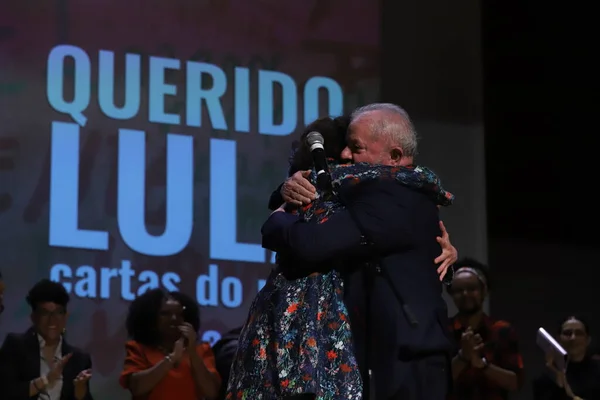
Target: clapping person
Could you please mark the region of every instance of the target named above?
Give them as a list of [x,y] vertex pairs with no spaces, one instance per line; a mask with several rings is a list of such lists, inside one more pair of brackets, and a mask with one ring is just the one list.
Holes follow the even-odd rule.
[[158,400],[183,400],[216,399],[220,386],[220,379],[215,367],[215,359],[209,343],[197,344],[197,334],[200,323],[199,308],[195,301],[180,292],[166,293],[158,288],[145,293],[131,303],[126,323],[128,334],[131,340],[126,343],[126,357],[119,384],[130,391],[133,399]]
[[67,343],[65,334],[68,315],[67,310],[69,295],[61,284],[45,279],[36,284],[29,292],[27,301],[31,308],[32,327],[22,334],[9,333],[0,350],[0,384],[3,400],[23,400],[33,398],[45,400],[92,400],[89,388],[92,363],[89,355]]
[[534,381],[533,387],[535,400],[555,400],[582,399],[589,400],[600,399],[600,361],[592,358],[589,352],[589,347],[591,340],[589,325],[580,317],[570,316],[563,320],[559,327],[559,334],[557,339],[567,352],[568,360],[566,372],[558,371],[553,364],[551,356],[547,361],[547,369],[543,375]]
[[452,362],[453,389],[449,400],[504,400],[509,398],[509,393],[516,391],[521,387],[524,380],[523,365],[515,330],[509,322],[491,317],[484,312],[483,307],[486,297],[489,293],[491,284],[487,266],[473,259],[466,258],[456,262],[453,280],[448,290],[459,312],[451,320],[451,328],[455,341],[457,353]]

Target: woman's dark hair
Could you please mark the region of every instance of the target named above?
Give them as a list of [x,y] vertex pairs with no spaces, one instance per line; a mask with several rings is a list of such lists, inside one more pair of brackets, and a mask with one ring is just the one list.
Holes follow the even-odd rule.
[[48,279],[42,279],[31,288],[26,298],[27,302],[34,312],[40,303],[51,302],[59,305],[66,309],[70,299],[70,297],[63,285]]
[[563,318],[558,326],[558,332],[561,333],[563,325],[568,321],[573,320],[579,321],[583,326],[585,331],[586,335],[590,336],[590,328],[589,323],[588,323],[586,318],[583,318],[579,316],[573,315],[571,315],[564,318]]
[[341,161],[340,158],[342,150],[346,147],[346,135],[350,122],[350,116],[341,116],[336,118],[328,117],[320,118],[308,125],[304,130],[300,140],[294,142],[292,146],[293,153],[290,159],[290,167],[289,174],[290,176],[298,171],[312,169],[313,161],[310,149],[306,142],[306,136],[311,132],[315,131],[321,133],[324,139],[324,145],[326,157],[331,158],[337,161]]
[[200,325],[200,313],[198,305],[192,298],[180,292],[167,292],[161,289],[153,289],[136,298],[130,305],[126,321],[126,328],[130,338],[141,344],[149,346],[155,346],[159,344],[160,340],[158,329],[158,319],[159,311],[163,303],[168,299],[172,299],[180,303],[183,308],[183,317],[184,321],[192,325],[195,331],[198,332]]

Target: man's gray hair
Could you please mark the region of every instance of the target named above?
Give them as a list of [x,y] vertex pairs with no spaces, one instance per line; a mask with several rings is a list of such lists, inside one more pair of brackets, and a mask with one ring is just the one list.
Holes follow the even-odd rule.
[[394,104],[388,103],[375,103],[360,107],[353,111],[351,115],[351,123],[357,120],[365,114],[375,111],[380,111],[393,118],[379,118],[371,120],[371,131],[374,137],[384,137],[402,148],[403,155],[407,157],[413,157],[417,155],[417,134],[413,124],[407,112],[402,108]]

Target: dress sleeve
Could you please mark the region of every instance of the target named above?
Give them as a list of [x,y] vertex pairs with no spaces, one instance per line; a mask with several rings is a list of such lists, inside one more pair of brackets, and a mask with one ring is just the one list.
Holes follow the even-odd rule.
[[221,378],[217,370],[216,366],[216,362],[214,354],[209,344],[205,343],[197,345],[196,350],[198,355],[203,361],[206,368],[219,379],[219,383],[221,382]]
[[129,377],[133,374],[147,369],[151,367],[147,359],[144,355],[141,347],[136,341],[130,341],[125,344],[126,350],[126,355],[122,372],[120,376],[119,383],[123,388],[128,389],[129,387]]

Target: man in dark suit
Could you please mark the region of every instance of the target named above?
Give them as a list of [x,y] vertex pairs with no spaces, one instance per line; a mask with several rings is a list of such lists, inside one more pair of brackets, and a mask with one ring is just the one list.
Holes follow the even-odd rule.
[[[440,248],[436,239],[440,234],[438,208],[426,195],[394,182],[374,181],[355,189],[342,190],[337,194],[347,210],[335,214],[322,224],[304,223],[296,216],[283,212],[283,206],[272,214],[263,227],[263,245],[268,248],[286,252],[307,263],[317,264],[327,260],[347,260],[340,265],[351,265],[346,272],[345,300],[350,312],[355,350],[367,389],[372,382],[377,400],[399,399],[440,400],[445,398],[449,384],[449,357],[452,347],[447,326],[447,310],[434,260],[439,254]],[[341,156],[354,162],[403,166],[412,164],[417,145],[416,135],[408,115],[399,107],[388,104],[376,104],[355,110],[348,134],[348,144]],[[366,263],[353,261],[354,254],[364,245],[380,257],[373,257]],[[301,203],[309,194],[291,190],[284,185],[282,192],[284,199]],[[373,381],[369,381],[367,369],[373,372]]]
[[89,385],[92,363],[89,355],[67,343],[64,336],[67,317],[67,307],[69,296],[61,284],[44,279],[36,284],[30,291],[27,300],[32,309],[32,318],[33,326],[23,334],[10,333],[6,337],[0,349],[0,387],[2,391],[1,399],[9,400],[24,400],[32,398],[38,398],[46,400],[92,400]]

